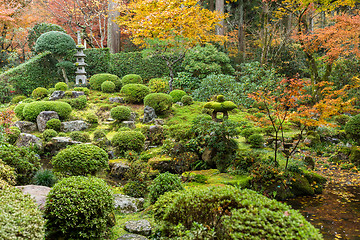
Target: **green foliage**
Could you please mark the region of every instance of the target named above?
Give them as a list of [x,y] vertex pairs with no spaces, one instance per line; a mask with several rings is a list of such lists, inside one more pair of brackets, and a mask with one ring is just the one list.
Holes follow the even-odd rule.
[[110,114],[112,118],[118,121],[124,121],[129,120],[129,119],[131,115],[131,109],[129,107],[123,106],[118,106],[116,107],[111,109]]
[[128,84],[124,86],[123,86],[121,90],[121,94],[123,94],[125,98],[125,100],[131,103],[138,103],[142,102],[146,95],[147,95],[150,93],[150,89],[146,86],[142,84]]
[[75,86],[74,91],[80,91],[84,92],[85,95],[89,95],[90,94],[90,90],[86,87],[76,87]]
[[334,119],[336,123],[337,124],[341,126],[345,126],[346,123],[350,120],[350,116],[342,114],[343,115],[338,115],[334,117]]
[[51,140],[52,138],[57,136],[58,134],[55,130],[51,129],[46,129],[42,134],[42,136],[45,142],[47,142]]
[[194,102],[192,97],[187,95],[185,95],[181,98],[181,102],[185,105],[190,105],[194,103],[192,102]]
[[56,131],[60,131],[61,123],[62,122],[58,119],[53,118],[46,122],[46,129],[52,129]]
[[240,134],[241,134],[241,136],[245,137],[246,140],[248,140],[248,138],[252,135],[259,133],[259,131],[255,128],[246,128],[242,130]]
[[26,103],[21,103],[17,105],[14,110],[16,117],[20,119],[20,120],[24,120],[25,119],[23,115],[23,111],[24,107],[28,104]]
[[9,130],[11,131],[6,133],[6,138],[7,142],[11,143],[9,144],[14,144],[17,140],[21,132],[19,128],[17,127],[10,127]]
[[217,112],[227,112],[232,110],[236,108],[237,108],[236,104],[230,101],[225,101],[223,95],[218,95],[217,99],[219,100],[215,101],[212,101],[205,104],[204,107],[205,108],[211,109]]
[[23,115],[26,120],[30,121],[35,122],[38,115],[43,111],[54,111],[58,113],[59,117],[59,118],[63,120],[68,118],[70,115],[72,111],[72,107],[67,103],[59,101],[37,101],[35,102],[29,103],[24,106],[23,111]]
[[189,50],[186,54],[184,60],[182,64],[186,72],[190,73],[192,77],[204,78],[208,75],[213,74],[230,74],[228,75],[234,74],[235,70],[230,64],[230,59],[225,53],[217,51],[216,47],[210,44],[207,44],[203,47],[197,46]]
[[114,224],[113,213],[114,209],[113,198],[110,188],[101,178],[77,176],[63,179],[52,188],[47,196],[45,208],[44,217],[47,221],[46,226],[47,235],[49,239],[105,239],[108,231]]
[[115,88],[116,87],[114,83],[110,81],[106,81],[102,83],[101,86],[101,91],[106,93],[110,93],[114,92]]
[[126,195],[137,198],[144,198],[146,195],[148,191],[148,187],[146,183],[142,181],[136,180],[129,180],[124,186],[123,190]]
[[167,130],[168,130],[168,135],[172,138],[176,140],[177,142],[181,141],[185,141],[189,140],[193,137],[191,133],[190,134],[190,129],[193,127],[189,124],[175,124],[170,126],[169,126]]
[[55,90],[66,91],[68,90],[68,85],[64,82],[59,82],[55,84]]
[[64,56],[69,52],[67,51],[73,50],[77,47],[73,39],[67,34],[63,32],[57,31],[51,31],[43,34],[38,38],[35,44],[35,51],[38,53],[48,51],[55,55],[56,56]]
[[14,168],[6,164],[0,159],[0,192],[3,188],[4,189],[5,186],[14,185],[16,184],[16,173]]
[[[85,60],[87,64],[86,69],[87,75],[92,76],[96,74],[105,73],[109,72],[110,66],[110,52],[108,48],[89,48],[84,50],[84,54],[86,55],[86,60]],[[75,59],[71,61],[73,62],[77,61]]]
[[48,96],[48,91],[47,89],[42,87],[37,87],[39,88],[34,89],[32,93],[32,97],[35,99],[40,99],[44,98]]
[[176,89],[181,89],[188,93],[190,93],[196,89],[199,88],[201,81],[201,79],[194,77],[192,77],[190,73],[184,72],[179,72],[177,75],[177,77],[173,79],[173,87]]
[[101,74],[96,74],[92,76],[89,80],[90,87],[95,90],[96,90],[100,91],[102,83],[106,81],[110,81],[114,83],[115,84],[115,88],[116,90],[120,90],[122,86],[122,85],[121,81],[119,77],[115,75],[107,73],[99,73]]
[[60,172],[66,175],[85,175],[89,174],[93,175],[100,170],[108,168],[108,156],[106,152],[102,149],[96,146],[89,144],[80,144],[62,150],[52,159],[51,163],[53,164],[55,172]]
[[360,114],[354,116],[346,123],[345,128],[346,133],[355,141],[359,144],[360,144]]
[[155,110],[156,114],[162,115],[163,114],[167,114],[171,109],[171,107],[173,102],[173,98],[169,95],[164,93],[151,93],[144,98],[144,106],[149,106],[153,108]]
[[53,187],[56,182],[57,182],[57,178],[56,177],[52,171],[48,169],[41,169],[37,171],[33,179],[34,184],[37,185],[45,186],[49,187]]
[[114,135],[111,141],[112,145],[116,148],[117,152],[122,153],[131,150],[139,152],[139,151],[143,150],[144,147],[145,137],[141,132],[137,131],[121,131],[123,132],[119,132]]
[[360,146],[354,146],[351,148],[351,152],[349,158],[350,162],[354,164],[358,167],[360,166]]
[[85,143],[90,142],[90,135],[86,132],[76,131],[74,131],[69,134],[71,135],[69,135],[72,140],[81,142]]
[[13,104],[17,104],[27,98],[25,97],[27,96],[20,95],[16,95],[18,96],[14,96],[11,100],[12,105]]
[[91,124],[97,124],[98,122],[98,116],[94,113],[91,112],[87,114],[86,117],[86,121]]
[[149,196],[151,204],[154,204],[160,196],[161,196],[165,193],[171,191],[179,191],[184,189],[181,183],[179,176],[168,172],[160,174],[153,180],[153,181],[151,185],[149,187]]
[[251,145],[252,148],[262,148],[264,144],[264,139],[263,135],[259,134],[254,134],[250,135],[248,139],[247,138],[247,142]]
[[72,108],[80,110],[85,109],[87,106],[87,97],[84,95],[82,95],[76,98],[66,99],[61,99],[58,101],[64,102],[70,105]]
[[122,84],[122,85],[131,84],[142,84],[143,82],[141,76],[136,74],[130,74],[123,76],[121,80]]
[[151,78],[148,85],[150,89],[150,92],[155,93],[165,93],[169,91],[169,84],[167,80],[160,78],[153,78],[152,80]]
[[31,50],[34,51],[34,46],[37,39],[44,33],[52,31],[67,32],[60,26],[55,24],[49,23],[38,23],[29,31],[28,40],[28,45]]
[[31,182],[32,178],[36,171],[40,169],[41,164],[39,159],[32,150],[31,151],[27,148],[16,147],[12,145],[8,144],[2,144],[0,147],[0,157],[4,162],[6,164],[14,168],[17,174],[16,181],[18,185],[25,185]]
[[49,88],[48,91],[50,97],[55,90],[56,92],[56,89],[54,88]]
[[0,208],[0,220],[1,224],[0,239],[9,239],[26,240],[24,239],[40,240],[44,239],[44,222],[41,211],[40,211],[30,195],[26,195],[21,192],[21,190],[13,187],[6,187],[0,191],[0,197],[1,201]]
[[102,138],[106,138],[106,134],[103,130],[99,129],[98,129],[94,131],[93,136],[93,140],[96,140]]
[[169,93],[169,94],[172,98],[174,103],[179,102],[180,102],[182,97],[186,95],[187,95],[185,91],[181,90],[174,90]]

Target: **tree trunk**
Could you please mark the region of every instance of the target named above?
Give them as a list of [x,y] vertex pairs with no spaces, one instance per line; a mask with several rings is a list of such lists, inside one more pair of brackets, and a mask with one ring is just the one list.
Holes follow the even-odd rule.
[[113,0],[109,0],[108,9],[109,9],[108,26],[108,46],[110,50],[111,53],[117,53],[121,51],[121,33],[120,29],[117,24],[112,20],[114,20],[120,15],[118,11],[116,10],[117,4]]
[[210,0],[209,3],[209,9],[210,11],[214,11],[215,9],[215,5],[214,0]]
[[66,72],[64,68],[62,66],[61,69],[63,76],[64,79],[66,84],[68,85],[69,84],[69,80],[68,80]]
[[[224,14],[224,0],[216,0],[215,5],[215,10],[222,14]],[[219,35],[224,35],[224,20],[222,20],[218,23],[222,26],[217,26],[216,29],[216,34]]]
[[239,30],[238,35],[239,45],[239,49],[240,61],[243,62],[245,61],[246,55],[245,31],[244,20],[244,0],[240,0],[239,3]]

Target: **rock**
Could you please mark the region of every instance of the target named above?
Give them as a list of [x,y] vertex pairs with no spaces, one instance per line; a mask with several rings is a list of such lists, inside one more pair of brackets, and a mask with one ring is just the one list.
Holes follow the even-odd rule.
[[207,163],[209,167],[211,167],[215,168],[216,166],[216,162],[214,160],[215,155],[216,157],[216,153],[214,149],[211,149],[207,147],[204,151],[202,155],[202,160],[206,162]]
[[126,127],[131,128],[129,129],[134,129],[135,127],[135,122],[133,121],[122,121],[122,124]]
[[116,240],[147,240],[149,239],[145,237],[140,235],[134,234],[127,234],[123,235]]
[[161,119],[154,119],[153,122],[155,125],[164,125],[164,121]]
[[147,236],[151,234],[151,227],[149,221],[145,220],[140,220],[136,221],[129,221],[125,223],[125,230],[127,230],[129,232],[133,233]]
[[155,111],[152,107],[148,106],[145,106],[144,111],[143,123],[147,123],[150,122],[156,118],[157,118],[157,114],[156,116]]
[[110,97],[109,100],[110,102],[117,103],[125,103],[125,102],[124,98],[120,97]]
[[160,125],[153,125],[149,127],[149,131],[148,138],[150,142],[151,145],[158,145],[162,144],[163,141],[165,136],[164,135],[164,130],[162,126]]
[[304,159],[304,161],[307,167],[313,170],[315,166],[315,162],[312,157],[308,156],[307,155]]
[[40,150],[43,147],[42,140],[34,135],[26,133],[20,133],[20,134],[15,144],[16,146],[21,147],[28,147],[34,145],[36,145]]
[[181,102],[176,102],[175,104],[179,106],[182,106],[185,105]]
[[114,194],[114,203],[115,209],[121,212],[122,213],[128,214],[130,213],[134,213],[138,211],[143,209],[144,199],[142,198],[134,198],[126,195],[118,194]]
[[22,133],[30,133],[36,131],[37,131],[37,125],[35,123],[26,121],[18,121],[14,123],[14,126],[18,127]]
[[82,131],[88,128],[90,126],[85,121],[79,120],[75,120],[77,121],[62,122],[61,125],[61,131],[65,132]]
[[108,154],[109,161],[111,159],[113,159],[115,158],[115,155],[114,151],[109,151]]
[[58,113],[54,111],[44,111],[42,112],[38,115],[36,120],[38,129],[41,133],[42,132],[46,129],[46,123],[51,119],[59,119]]
[[130,166],[126,162],[119,160],[114,160],[109,162],[110,171],[110,175],[119,179],[125,178],[124,177],[125,173],[129,170]]
[[15,187],[19,189],[25,194],[29,194],[35,201],[39,207],[40,209],[44,209],[46,200],[46,197],[51,189],[50,187],[35,185],[26,185],[24,186],[17,186]]
[[50,101],[52,101],[64,98],[65,96],[65,92],[63,91],[57,90],[59,91],[54,91],[49,98]]
[[135,123],[137,116],[136,112],[131,112],[129,121],[134,121]]
[[58,151],[62,149],[64,149],[68,146],[77,144],[81,144],[81,142],[75,141],[74,141],[69,137],[54,137],[51,139],[51,143],[47,145],[47,148],[50,148],[49,151],[52,152]]
[[72,98],[78,98],[80,96],[85,95],[83,91],[72,91]]

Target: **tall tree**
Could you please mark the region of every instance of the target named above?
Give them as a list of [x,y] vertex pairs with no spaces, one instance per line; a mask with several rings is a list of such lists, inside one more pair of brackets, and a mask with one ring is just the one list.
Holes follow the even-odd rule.
[[108,46],[110,50],[111,53],[117,53],[121,51],[121,31],[118,25],[114,22],[116,18],[120,16],[120,14],[117,10],[117,3],[120,3],[113,0],[108,0],[108,9],[109,13],[108,22]]

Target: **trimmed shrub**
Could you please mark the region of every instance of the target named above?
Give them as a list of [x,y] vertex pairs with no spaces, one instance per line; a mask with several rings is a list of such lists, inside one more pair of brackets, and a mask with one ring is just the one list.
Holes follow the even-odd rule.
[[[87,65],[86,70],[89,76],[92,76],[96,74],[103,73],[107,73],[109,72],[110,64],[110,53],[109,48],[89,48],[84,50],[84,52],[86,55],[86,61]],[[75,62],[77,60],[73,59],[75,60],[71,62]]]
[[141,76],[136,74],[130,74],[123,76],[123,78],[121,80],[123,86],[127,84],[142,84],[143,82]]
[[89,144],[80,144],[62,150],[52,159],[51,163],[53,164],[55,172],[60,172],[66,175],[85,175],[89,174],[93,175],[100,170],[108,168],[108,156],[106,152],[102,149],[96,146]]
[[58,133],[55,130],[51,129],[46,129],[42,134],[44,141],[48,142],[49,141],[54,137],[56,137]]
[[350,120],[350,116],[349,116],[342,114],[343,115],[338,115],[334,117],[334,119],[336,123],[337,124],[341,126],[343,126]]
[[[59,101],[67,103],[73,108],[80,110],[85,109],[87,105],[87,97],[84,95],[82,95],[76,98],[68,99],[60,99]],[[71,94],[72,95],[71,91],[69,91]]]
[[185,105],[190,105],[194,103],[192,102],[194,102],[192,97],[188,95],[184,95],[181,99],[181,102]]
[[144,104],[145,106],[149,106],[153,108],[155,110],[156,114],[160,114],[160,115],[168,113],[171,109],[171,108],[173,101],[172,97],[170,95],[163,93],[151,93],[144,98]]
[[35,153],[26,148],[21,148],[8,144],[2,144],[0,147],[0,159],[2,159],[4,163],[14,168],[17,174],[16,181],[18,185],[25,185],[30,183],[36,171],[40,169],[41,164],[39,158],[35,154]]
[[106,135],[104,131],[100,129],[98,129],[94,131],[93,136],[93,140],[101,139],[102,138],[106,138]]
[[34,89],[32,93],[32,97],[35,99],[40,99],[44,98],[48,96],[48,91],[47,89],[42,87],[37,87],[39,88]]
[[57,183],[50,191],[47,197],[45,206],[44,217],[47,221],[46,224],[47,234],[50,239],[105,239],[108,231],[114,224],[113,213],[114,209],[113,198],[110,188],[101,178],[77,176],[64,179]]
[[187,95],[185,91],[181,90],[174,90],[169,93],[169,94],[172,98],[174,103],[179,102],[180,102],[182,97],[186,95]]
[[90,139],[90,135],[88,133],[79,131],[75,131],[70,133],[70,137],[72,140],[81,142],[86,143],[91,141]]
[[23,110],[26,104],[27,106],[27,103],[26,103],[21,103],[17,105],[14,110],[16,117],[20,119],[20,120],[24,120],[25,119],[23,115]]
[[147,95],[150,93],[150,89],[146,86],[142,84],[128,84],[123,86],[120,92],[124,95],[126,101],[130,102],[131,103],[138,103],[142,102],[146,95]]
[[150,80],[148,85],[150,89],[150,92],[155,93],[165,93],[169,91],[169,84],[167,80],[160,78],[154,78]]
[[151,204],[154,204],[160,196],[161,196],[165,193],[171,191],[179,191],[184,189],[181,183],[179,176],[167,172],[158,175],[149,187],[149,196]]
[[129,180],[124,186],[123,190],[124,194],[135,198],[144,198],[148,192],[148,188],[147,184],[143,181],[135,180]]
[[259,134],[252,134],[247,140],[247,141],[251,146],[253,148],[262,148],[264,144],[264,139],[263,135]]
[[101,86],[101,91],[106,93],[110,93],[114,92],[115,88],[115,84],[113,82],[109,81],[106,81],[102,83]]
[[90,90],[86,87],[76,87],[75,86],[74,91],[80,91],[84,92],[85,95],[89,95],[90,94]]
[[360,144],[360,114],[359,114],[355,116],[354,116],[346,123],[345,128],[346,133],[355,141],[359,144]]
[[68,90],[68,85],[64,82],[59,82],[55,84],[55,90],[66,91]]
[[119,107],[112,108],[110,112],[111,117],[114,119],[118,121],[124,121],[129,120],[129,119],[131,115],[131,109],[129,107],[123,106],[117,106]]
[[116,148],[117,152],[122,153],[131,150],[139,152],[144,148],[145,137],[141,132],[137,131],[123,131],[116,133],[113,137],[111,141],[112,145]]
[[15,185],[16,183],[16,173],[14,168],[6,164],[0,159],[0,192],[1,190],[2,189],[6,187],[4,186]]
[[72,110],[71,106],[67,103],[59,101],[37,101],[25,105],[23,109],[23,115],[26,120],[30,121],[35,122],[38,115],[43,111],[54,111],[58,113],[59,117],[59,118],[63,120],[68,118],[70,115]]
[[17,127],[11,127],[9,128],[10,132],[6,133],[6,138],[7,142],[11,143],[9,144],[14,144],[17,140],[21,132],[19,128]]
[[46,129],[52,129],[56,131],[60,131],[61,123],[62,122],[58,119],[53,118],[46,122]]
[[11,101],[12,104],[17,104],[27,98],[25,97],[27,96],[20,95],[16,95],[18,96],[14,96]]
[[42,34],[51,31],[60,31],[65,33],[66,31],[60,26],[55,24],[49,23],[38,23],[29,31],[28,40],[28,45],[31,50],[34,51],[34,46],[36,41],[41,35]]
[[88,113],[86,116],[86,121],[91,124],[97,124],[98,122],[98,116],[94,113],[90,112],[92,113]]
[[121,81],[119,77],[115,75],[107,73],[102,73],[100,74],[96,74],[92,76],[89,80],[90,86],[92,89],[100,91],[102,83],[106,81],[110,81],[114,83],[115,84],[115,88],[116,90],[120,90],[122,86],[122,85]]
[[[155,218],[157,221],[161,221],[163,233],[172,238],[176,238],[176,232],[173,231],[175,226],[182,227],[181,232],[185,232],[194,227],[194,222],[207,226],[207,233],[213,232],[215,239],[222,239],[226,240],[235,239],[323,239],[318,229],[314,227],[297,211],[292,209],[288,206],[275,200],[272,200],[251,190],[246,189],[242,190],[231,187],[214,187],[210,188],[190,188],[186,190],[178,192],[169,192],[160,197],[154,206]],[[234,216],[234,223],[232,216]]]
[[45,235],[44,226],[44,220],[40,211],[30,195],[23,194],[21,190],[13,187],[6,187],[0,191],[0,197],[1,201],[0,208],[0,220],[1,224],[0,239],[6,239],[29,240],[27,239],[36,240],[43,240]]
[[54,88],[49,88],[48,91],[49,94],[47,95],[51,96],[54,91],[56,91],[56,89]]
[[53,54],[59,56],[65,56],[68,52],[68,51],[72,50],[76,48],[76,45],[74,41],[71,36],[63,32],[55,31],[51,31],[43,34],[38,38],[35,44],[35,51],[38,53],[49,51]]
[[52,171],[48,169],[39,169],[41,170],[37,171],[34,177],[33,181],[35,185],[47,186],[48,187],[53,187],[56,182],[57,182],[57,178],[56,177]]

